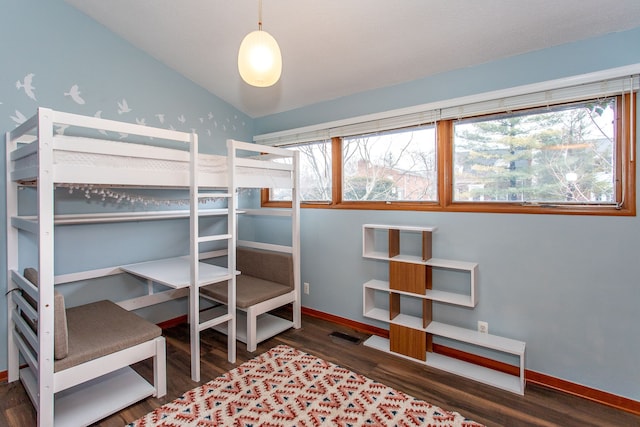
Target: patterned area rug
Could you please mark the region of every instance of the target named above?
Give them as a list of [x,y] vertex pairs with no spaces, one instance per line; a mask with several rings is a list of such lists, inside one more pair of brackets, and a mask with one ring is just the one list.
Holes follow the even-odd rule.
[[259,427],[364,426],[453,426],[476,427],[482,425],[466,419],[458,413],[444,410],[316,357],[284,345],[280,345],[245,363],[233,370],[185,394],[171,403],[166,404],[129,425],[134,427],[221,426]]

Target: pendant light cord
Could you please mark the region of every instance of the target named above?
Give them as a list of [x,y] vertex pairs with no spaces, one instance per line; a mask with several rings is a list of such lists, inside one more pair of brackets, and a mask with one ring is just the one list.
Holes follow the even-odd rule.
[[262,0],[259,0],[259,9],[258,7],[259,15],[258,26],[259,30],[262,30]]

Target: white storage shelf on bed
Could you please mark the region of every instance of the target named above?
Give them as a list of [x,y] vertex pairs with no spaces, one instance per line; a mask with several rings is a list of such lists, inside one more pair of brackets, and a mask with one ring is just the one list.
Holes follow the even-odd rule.
[[[294,158],[293,151],[228,140],[228,156],[199,154],[197,134],[82,116],[40,108],[37,114],[6,135],[7,239],[9,290],[20,287],[11,278],[21,267],[18,248],[19,232],[33,233],[38,243],[37,268],[40,273],[40,284],[36,297],[39,307],[53,306],[54,285],[109,275],[125,271],[173,288],[165,297],[154,295],[147,296],[156,303],[189,294],[189,318],[191,325],[192,380],[199,381],[199,331],[212,325],[226,322],[229,330],[228,349],[230,362],[235,362],[235,255],[237,224],[237,188],[294,188],[298,184],[293,162],[283,162],[271,159],[240,157],[241,151],[266,153],[279,158]],[[60,275],[54,275],[54,224],[115,222],[145,219],[169,219],[184,216],[190,217],[190,255],[174,259]],[[190,210],[179,211],[112,214],[82,214],[54,215],[54,187],[74,184],[114,187],[161,188],[189,188]],[[20,376],[38,391],[31,396],[38,413],[38,425],[53,425],[55,379],[53,371],[52,334],[53,315],[46,311],[36,312],[39,333],[34,344],[34,354],[27,355],[34,371]],[[216,319],[200,322],[198,286],[227,280],[230,294],[227,310]],[[200,244],[214,241],[225,241],[228,262],[226,267],[215,267],[201,262]],[[22,217],[18,215],[18,189],[20,185],[37,186],[38,210],[36,216]],[[227,231],[220,234],[204,236],[199,235],[198,219],[205,215],[222,215],[227,217]],[[8,334],[8,361],[9,381],[17,381],[20,355],[25,349],[16,345],[14,332]],[[215,197],[227,199],[228,208],[221,210],[200,210],[198,201],[212,197],[211,189]],[[298,233],[298,206],[294,206],[292,223],[294,227],[294,252],[299,260]],[[139,298],[118,303],[129,310],[150,305]],[[62,126],[66,132],[77,136],[55,135],[56,126]],[[10,314],[8,328],[13,331],[16,326]],[[124,138],[124,141],[108,140],[109,135]],[[9,307],[16,307],[9,293]],[[65,398],[63,393],[55,398]]]

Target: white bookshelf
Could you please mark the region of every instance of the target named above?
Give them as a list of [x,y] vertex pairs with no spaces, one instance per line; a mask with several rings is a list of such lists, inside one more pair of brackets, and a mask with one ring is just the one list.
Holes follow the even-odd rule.
[[[431,257],[431,233],[437,229],[433,227],[399,226],[373,224],[364,224],[363,229],[363,258],[425,266],[428,269],[443,269],[465,272],[469,275],[469,287],[466,293],[449,292],[442,284],[438,290],[432,289],[432,278],[429,270],[410,270],[406,277],[412,277],[411,283],[406,287],[401,283],[396,283],[392,286],[389,281],[373,279],[363,284],[363,315],[368,318],[399,326],[400,335],[395,337],[395,348],[403,348],[404,340],[424,339],[426,343],[416,343],[407,346],[413,350],[423,345],[426,349],[424,354],[411,354],[392,350],[391,340],[376,336],[371,337],[363,343],[368,346],[478,381],[519,394],[524,394],[525,385],[524,372],[526,346],[524,342],[434,321],[431,317],[431,305],[432,301],[473,308],[477,305],[476,292],[477,263],[464,261],[442,259]],[[430,350],[433,335],[458,342],[468,344],[513,356],[518,359],[519,375],[512,375],[436,353]],[[420,253],[403,253],[403,246],[399,241],[405,233],[422,233]],[[423,314],[419,316],[403,313],[400,304],[400,296],[421,300],[423,304]],[[414,291],[417,282],[413,277],[415,272],[427,271],[424,277],[425,283],[419,291]],[[382,294],[390,300],[388,305],[380,306],[376,304]],[[392,280],[402,280],[402,273],[394,275],[390,273]],[[421,332],[403,334],[404,330]],[[388,239],[388,243],[381,240]],[[402,266],[396,268],[402,270]]]

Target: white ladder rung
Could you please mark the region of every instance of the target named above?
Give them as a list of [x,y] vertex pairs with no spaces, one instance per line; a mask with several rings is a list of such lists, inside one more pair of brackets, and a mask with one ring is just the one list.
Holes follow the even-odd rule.
[[214,241],[227,240],[232,238],[231,234],[223,234],[221,235],[220,235],[201,236],[197,238],[198,243],[209,242]]
[[227,322],[231,320],[232,316],[231,314],[227,314],[225,315],[219,316],[201,323],[199,325],[199,330],[201,331],[210,328],[219,324]]
[[205,281],[200,281],[198,284],[199,287],[206,286],[211,284],[218,283],[232,279],[232,275],[228,274],[229,275],[223,275],[213,278],[209,279]]

